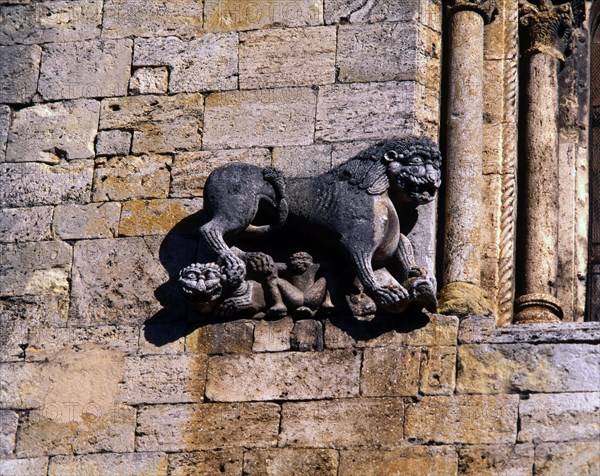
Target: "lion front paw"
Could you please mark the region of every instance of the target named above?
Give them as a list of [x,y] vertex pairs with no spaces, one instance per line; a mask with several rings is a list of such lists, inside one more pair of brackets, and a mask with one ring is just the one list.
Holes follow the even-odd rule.
[[408,291],[402,286],[387,286],[376,289],[375,291],[379,300],[384,306],[395,305],[407,300],[409,296]]

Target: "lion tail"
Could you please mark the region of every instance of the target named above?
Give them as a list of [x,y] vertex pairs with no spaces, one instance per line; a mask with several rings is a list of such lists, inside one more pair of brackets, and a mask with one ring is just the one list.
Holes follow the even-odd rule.
[[263,168],[263,179],[272,186],[275,193],[277,213],[274,222],[268,225],[259,226],[249,225],[246,229],[246,231],[256,235],[260,235],[273,232],[281,229],[287,219],[289,211],[289,207],[286,197],[286,188],[285,179],[282,173],[278,170],[271,167]]

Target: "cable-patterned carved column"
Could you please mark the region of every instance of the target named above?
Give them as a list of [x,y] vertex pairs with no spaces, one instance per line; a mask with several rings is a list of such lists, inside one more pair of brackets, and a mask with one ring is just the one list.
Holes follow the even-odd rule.
[[537,5],[522,3],[520,7],[521,21],[529,37],[529,46],[525,55],[528,60],[526,131],[525,142],[525,202],[519,206],[524,216],[524,261],[522,271],[524,279],[523,294],[515,302],[515,323],[558,322],[562,317],[562,310],[556,294],[559,205],[558,200],[558,156],[558,66],[565,58],[556,46],[562,34],[572,28],[572,11],[569,3],[556,6],[549,0],[538,0]]
[[446,175],[446,194],[444,262],[444,287],[440,294],[440,310],[445,313],[480,314],[493,312],[493,304],[488,300],[480,287],[481,257],[480,218],[482,207],[483,107],[484,25],[492,22],[497,12],[495,0],[451,0],[450,5],[449,92],[447,122]]

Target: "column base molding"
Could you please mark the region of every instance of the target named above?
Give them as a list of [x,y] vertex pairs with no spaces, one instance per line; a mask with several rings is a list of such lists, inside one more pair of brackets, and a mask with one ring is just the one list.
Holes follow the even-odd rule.
[[477,285],[470,283],[457,281],[445,285],[439,294],[439,312],[443,314],[459,315],[476,314],[481,315],[495,313],[495,305],[488,298],[485,291]]
[[514,324],[520,324],[543,323],[555,323],[560,322],[563,316],[563,312],[559,300],[551,295],[543,293],[531,293],[519,297],[515,302],[515,313]]

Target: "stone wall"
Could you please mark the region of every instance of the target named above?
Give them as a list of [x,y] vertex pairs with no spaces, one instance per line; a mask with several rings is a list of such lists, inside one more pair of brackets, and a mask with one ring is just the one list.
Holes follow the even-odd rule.
[[[431,316],[431,322],[367,323],[342,315],[329,320],[221,321],[200,319],[183,305],[172,281],[182,267],[198,259],[197,236],[204,181],[212,169],[234,160],[277,167],[290,176],[323,172],[380,138],[411,133],[439,137],[442,8],[439,1],[270,0],[266,1],[187,0],[117,0],[19,1],[0,2],[0,393],[0,475],[136,474],[175,475],[202,474],[473,474],[598,474],[599,403],[598,324],[577,324],[494,328],[494,317]],[[413,232],[419,260],[432,269],[435,244],[435,204],[421,214],[424,225]]]

